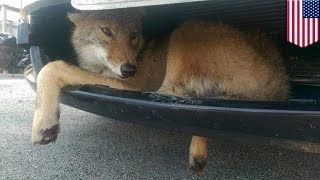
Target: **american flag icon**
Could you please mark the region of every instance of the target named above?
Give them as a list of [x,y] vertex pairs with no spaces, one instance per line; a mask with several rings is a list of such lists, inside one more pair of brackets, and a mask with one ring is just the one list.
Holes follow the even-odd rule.
[[319,12],[320,8],[319,4],[319,0],[287,0],[287,41],[288,41],[300,47],[305,47],[315,43],[319,41],[320,32],[319,23]]

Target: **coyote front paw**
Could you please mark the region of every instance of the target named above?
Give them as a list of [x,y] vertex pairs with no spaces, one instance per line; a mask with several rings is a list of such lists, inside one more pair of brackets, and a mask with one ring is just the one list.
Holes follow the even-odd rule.
[[32,134],[32,142],[34,145],[37,144],[45,145],[55,141],[59,132],[59,124],[52,126],[48,128],[42,128],[44,129],[38,128],[34,128]]
[[49,143],[55,141],[59,132],[59,124],[58,120],[60,115],[59,108],[46,107],[46,111],[40,108],[36,108],[33,121],[32,134],[32,142],[35,146],[35,144],[40,144],[44,145]]
[[[32,132],[32,142],[34,145],[37,144],[47,144],[56,140],[57,136],[59,132],[59,120],[58,122],[60,115],[59,106],[55,105],[59,103],[42,103],[38,97],[33,121]],[[50,105],[52,106],[47,106]]]
[[197,175],[199,175],[197,176],[202,175],[204,170],[207,165],[207,158],[205,157],[195,156],[189,155],[189,167],[193,174]]

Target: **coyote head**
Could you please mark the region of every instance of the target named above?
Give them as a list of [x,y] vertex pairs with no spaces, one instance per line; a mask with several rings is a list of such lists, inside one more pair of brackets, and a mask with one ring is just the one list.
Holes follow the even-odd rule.
[[126,78],[135,75],[137,63],[136,60],[138,54],[143,44],[142,29],[141,20],[144,12],[140,9],[121,9],[119,10],[89,11],[85,11],[78,13],[72,13],[68,15],[69,19],[74,23],[75,27],[72,38],[72,42],[79,59],[79,65],[86,69],[86,64],[92,63],[96,67],[102,71],[108,70],[110,75],[117,75],[114,77]]

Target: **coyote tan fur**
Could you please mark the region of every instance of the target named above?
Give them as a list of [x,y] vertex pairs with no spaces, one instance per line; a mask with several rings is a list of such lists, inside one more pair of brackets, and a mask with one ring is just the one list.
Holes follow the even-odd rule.
[[[144,14],[137,10],[113,10],[111,11],[92,11],[72,14],[68,16],[75,25],[72,41],[78,56],[80,68],[66,63],[60,60],[49,63],[39,73],[37,79],[37,103],[34,116],[32,134],[32,140],[34,144],[47,144],[56,139],[59,129],[59,96],[62,88],[66,86],[96,84],[104,85],[115,88],[137,91],[156,91],[162,94],[181,96],[208,97],[215,97],[228,99],[263,100],[283,100],[288,98],[288,78],[285,72],[280,54],[274,45],[263,35],[258,33],[254,35],[241,32],[235,28],[221,23],[194,21],[186,22],[176,29],[167,39],[160,41],[144,42],[141,31],[141,18]],[[197,174],[201,174],[206,166],[208,154],[206,137],[193,136],[191,141],[189,159],[190,168]]]

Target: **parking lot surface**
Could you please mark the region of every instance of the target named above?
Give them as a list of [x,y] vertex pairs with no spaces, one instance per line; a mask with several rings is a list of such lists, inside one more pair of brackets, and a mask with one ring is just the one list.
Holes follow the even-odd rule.
[[188,169],[187,159],[190,136],[168,131],[144,127],[112,120],[63,105],[61,107],[61,132],[56,143],[45,146],[31,146],[31,130],[33,111],[35,100],[35,94],[24,80],[20,77],[0,76],[0,179],[220,179],[320,179],[320,155],[289,150],[269,146],[241,144],[217,141],[210,139],[209,165],[204,176],[200,177],[192,176]]

